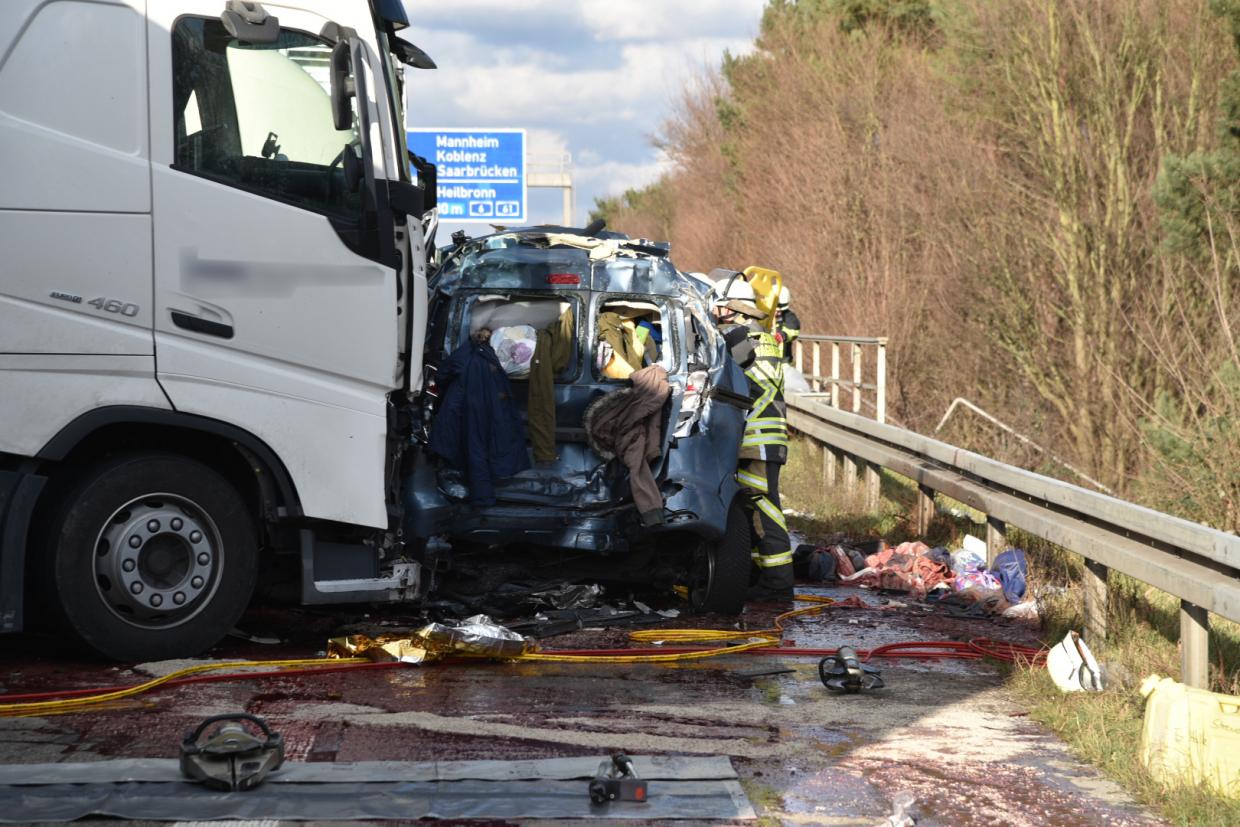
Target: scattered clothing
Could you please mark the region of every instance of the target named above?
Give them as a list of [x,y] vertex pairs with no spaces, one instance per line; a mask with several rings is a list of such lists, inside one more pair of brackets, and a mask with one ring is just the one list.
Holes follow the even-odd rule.
[[811,583],[821,583],[834,582],[837,578],[838,562],[829,547],[823,547],[810,544],[799,544],[793,552],[793,570],[796,578]]
[[565,369],[572,354],[575,340],[575,332],[573,312],[571,307],[561,315],[558,321],[538,332],[530,369],[527,417],[533,454],[535,462],[550,462],[556,460],[556,421],[554,377]]
[[960,573],[954,578],[954,587],[956,591],[964,591],[971,588],[975,588],[984,591],[1002,591],[1002,584],[990,571],[971,569]]
[[1016,548],[1011,548],[996,557],[994,564],[991,568],[991,572],[998,580],[1008,602],[1015,604],[1023,600],[1027,587],[1026,581],[1028,569],[1027,561],[1023,550]]
[[661,357],[662,334],[658,326],[648,318],[643,318],[636,321],[635,335],[638,342],[643,347],[643,367],[658,363]]
[[626,319],[618,313],[610,311],[598,314],[598,339],[612,348],[613,356],[604,367],[604,375],[609,378],[626,379],[635,371],[641,368],[645,360],[645,344],[639,341],[636,332],[636,324],[630,319]]
[[925,556],[939,563],[946,569],[952,571],[952,555],[945,547],[934,547],[925,552]]
[[951,553],[951,560],[950,567],[954,573],[959,574],[971,570],[983,570],[986,566],[986,554],[975,550],[965,549]]
[[856,549],[847,549],[841,545],[821,546],[809,544],[800,544],[793,553],[793,565],[794,575],[801,580],[813,583],[828,583],[853,574],[857,570],[849,553],[860,554]]
[[442,402],[431,431],[429,445],[431,451],[466,474],[471,502],[478,505],[492,505],[495,501],[494,488],[496,481],[512,476],[529,467],[522,424],[513,401],[509,380],[489,342],[471,340],[454,351],[438,369],[437,380],[442,391]]
[[661,454],[663,408],[670,394],[667,372],[662,366],[654,365],[634,372],[630,377],[631,386],[603,396],[588,407],[584,415],[584,424],[590,447],[604,459],[619,458],[629,471],[630,487],[644,526],[663,523],[663,500],[649,463]]
[[893,548],[883,549],[864,559],[865,567],[856,571],[853,575],[841,577],[841,581],[853,585],[883,590],[905,592],[924,600],[929,591],[950,578],[950,570],[943,560],[943,555],[920,542],[908,542]]

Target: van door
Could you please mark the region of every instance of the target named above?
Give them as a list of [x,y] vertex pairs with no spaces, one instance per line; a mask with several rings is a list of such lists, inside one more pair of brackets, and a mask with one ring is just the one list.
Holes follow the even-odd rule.
[[329,20],[309,11],[263,3],[280,24],[275,43],[250,44],[233,38],[220,20],[220,0],[197,0],[185,3],[151,5],[150,37],[157,376],[176,409],[236,423],[263,439],[282,458],[294,480],[305,515],[376,527],[388,526],[384,484],[388,394],[402,385],[398,270],[372,240],[376,210],[373,180],[385,177],[383,159],[394,153],[371,122],[386,89],[373,75],[357,79],[355,109],[368,116],[346,130],[335,129],[331,110]]

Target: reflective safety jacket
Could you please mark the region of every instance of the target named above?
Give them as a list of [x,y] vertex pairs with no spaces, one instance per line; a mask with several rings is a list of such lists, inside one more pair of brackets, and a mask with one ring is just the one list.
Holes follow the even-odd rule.
[[781,464],[787,461],[788,432],[784,397],[783,344],[780,337],[754,322],[743,327],[737,326],[724,330],[724,337],[730,348],[733,358],[745,370],[752,404],[747,419],[739,457]]
[[789,309],[780,313],[776,326],[783,337],[783,357],[785,362],[793,363],[793,342],[799,337],[801,330],[801,323],[793,310]]

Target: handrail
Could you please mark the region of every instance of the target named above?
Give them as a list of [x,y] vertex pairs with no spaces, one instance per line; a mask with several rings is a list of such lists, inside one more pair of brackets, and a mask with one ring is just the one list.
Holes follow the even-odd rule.
[[988,546],[992,557],[1006,546],[1006,524],[1011,524],[1086,557],[1086,637],[1105,637],[1106,572],[1111,567],[1181,599],[1182,672],[1185,683],[1203,688],[1207,683],[1209,611],[1240,623],[1240,537],[998,461],[917,433],[841,410],[812,395],[794,394],[788,396],[789,425],[830,449],[823,457],[839,454],[852,459],[852,467],[887,468],[919,483],[918,524],[923,532],[933,511],[933,497],[936,490],[987,513]]
[[1029,437],[1021,433],[966,398],[957,397],[950,404],[944,415],[934,430],[936,434],[940,432],[958,406],[962,406],[974,412],[988,421],[1010,434],[1017,439],[1042,453],[1061,466],[1092,485],[1097,489],[1109,494],[1113,493],[1112,489],[1091,477],[1052,451],[1042,446]]
[[845,336],[837,336],[818,334],[801,334],[798,338],[802,341],[809,341],[865,344],[870,345],[885,345],[889,342],[887,337],[867,337]]

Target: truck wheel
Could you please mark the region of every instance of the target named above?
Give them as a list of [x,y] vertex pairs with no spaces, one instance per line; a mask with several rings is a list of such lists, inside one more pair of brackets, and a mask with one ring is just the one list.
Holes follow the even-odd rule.
[[198,462],[166,453],[125,456],[89,470],[64,500],[49,533],[49,578],[61,619],[88,647],[109,658],[130,662],[194,656],[218,641],[239,619],[253,592],[257,577],[257,543],[254,521],[237,490],[219,474]]
[[750,516],[738,497],[730,507],[724,536],[718,541],[701,541],[694,551],[690,566],[690,583],[689,598],[692,609],[700,613],[738,614],[743,610],[752,562],[750,554]]

